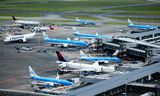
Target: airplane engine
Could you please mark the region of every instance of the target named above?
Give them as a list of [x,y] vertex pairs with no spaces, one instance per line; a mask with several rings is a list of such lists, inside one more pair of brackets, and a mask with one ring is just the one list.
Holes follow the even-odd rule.
[[26,39],[22,39],[23,42],[26,42]]
[[18,40],[20,43],[25,43],[26,41],[26,39],[22,39]]
[[66,67],[67,67],[67,63],[65,62],[61,62],[63,63],[59,65],[59,68],[62,69]]
[[62,47],[66,48],[66,47],[70,46],[67,44],[63,44]]

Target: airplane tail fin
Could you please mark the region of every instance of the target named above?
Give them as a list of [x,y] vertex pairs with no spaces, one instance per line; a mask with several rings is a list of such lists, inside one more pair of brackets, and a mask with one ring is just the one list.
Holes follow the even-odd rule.
[[80,55],[81,59],[83,57],[88,57],[81,49],[80,51]]
[[78,34],[79,34],[79,31],[74,27],[72,27],[73,33]]
[[48,35],[44,32],[43,33],[43,38],[45,39],[49,39]]
[[37,77],[39,75],[36,75],[36,74],[32,68],[33,67],[29,66],[30,77]]
[[68,36],[67,40],[71,41],[71,40]]
[[130,19],[128,19],[128,22],[130,25],[134,25]]
[[57,56],[59,61],[66,62],[68,61],[66,60],[65,60],[61,53],[58,51],[56,51]]
[[12,15],[12,19],[14,20],[17,20],[14,15],[13,17]]
[[79,19],[77,16],[76,18],[77,22]]

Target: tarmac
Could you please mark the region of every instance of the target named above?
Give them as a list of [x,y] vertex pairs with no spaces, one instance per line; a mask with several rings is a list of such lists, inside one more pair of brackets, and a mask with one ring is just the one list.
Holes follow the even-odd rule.
[[[58,64],[56,64],[57,58],[55,52],[57,50],[62,51],[62,53],[67,60],[78,60],[79,55],[79,51],[78,50],[74,51],[70,51],[72,50],[72,48],[68,48],[52,47],[44,42],[43,42],[41,33],[38,33],[38,35],[35,39],[31,40],[30,40],[26,43],[9,43],[5,44],[3,41],[4,37],[5,37],[7,32],[3,32],[5,33],[0,34],[1,38],[0,45],[0,89],[9,89],[25,91],[32,91],[34,90],[30,87],[29,80],[29,73],[28,66],[32,66],[36,73],[40,76],[55,78],[57,73]],[[78,30],[82,33],[96,34],[97,31],[100,35],[108,35],[119,34],[121,33],[117,31],[121,28],[127,28],[127,26],[121,25],[102,25],[102,21],[97,22],[101,25],[97,26],[77,27]],[[70,26],[60,26],[62,27],[58,27],[53,31],[46,32],[49,36],[51,38],[55,38],[66,39],[68,36],[72,39],[76,38],[72,35],[72,27]],[[33,48],[33,50],[31,51],[20,51],[16,50],[16,47],[22,47],[24,46],[28,46]],[[78,75],[76,74],[63,74],[65,75],[60,75],[60,78],[69,79],[67,78],[75,77]],[[32,30],[25,30],[21,32],[23,34],[28,33]],[[47,50],[44,53],[43,50]]]

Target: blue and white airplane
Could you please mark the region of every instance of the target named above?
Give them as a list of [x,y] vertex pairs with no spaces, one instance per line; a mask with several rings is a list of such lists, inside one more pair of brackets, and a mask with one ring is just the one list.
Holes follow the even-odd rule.
[[83,41],[79,41],[71,40],[68,38],[67,40],[61,39],[51,39],[47,36],[48,35],[43,32],[43,36],[44,40],[45,41],[52,44],[58,44],[64,46],[62,47],[74,46],[87,47],[88,47],[88,43]]
[[[80,59],[83,60],[96,62],[94,61],[112,61],[110,62],[120,63],[121,61],[122,60],[116,57],[93,57],[89,55],[88,57],[81,49],[80,51]],[[115,54],[117,51],[114,53]]]
[[58,85],[68,86],[73,85],[73,82],[68,81],[63,79],[59,79],[59,75],[55,78],[51,78],[41,77],[37,75],[34,71],[31,66],[29,66],[30,78],[33,80],[44,82],[48,85],[54,86],[55,84]]
[[80,23],[80,24],[89,25],[96,25],[96,23],[92,21],[85,20],[81,20],[77,17],[76,16],[76,21]]
[[100,36],[97,32],[95,35],[91,34],[82,34],[74,27],[72,27],[73,33],[74,35],[80,38],[84,38],[95,39],[99,38],[103,39],[101,38],[107,39],[111,39],[113,37],[111,36]]
[[128,20],[128,27],[132,29],[132,31],[146,31],[155,30],[159,28],[157,26],[145,25],[137,25],[133,23],[132,22],[129,18]]

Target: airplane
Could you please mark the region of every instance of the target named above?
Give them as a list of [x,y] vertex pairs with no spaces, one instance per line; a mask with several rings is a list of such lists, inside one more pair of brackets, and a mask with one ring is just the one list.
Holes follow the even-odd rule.
[[104,66],[98,65],[100,64],[96,61],[95,63],[91,64],[77,63],[74,62],[76,61],[69,61],[69,62],[66,60],[65,59],[59,51],[56,51],[57,56],[59,61],[56,62],[59,63],[59,71],[66,71],[64,72],[71,71],[76,71],[81,72],[79,71],[84,72],[97,72],[95,73],[102,72],[114,72],[115,70],[115,66]]
[[[93,57],[89,55],[88,57],[81,49],[80,51],[80,58],[81,60],[92,61],[111,61],[116,63],[120,63],[121,61],[122,60],[116,57]],[[113,55],[114,56],[116,54],[118,54],[117,50]]]
[[44,32],[43,31],[43,35],[44,41],[45,41],[49,43],[54,44],[62,45],[62,47],[76,46],[84,47],[88,47],[88,43],[87,43],[83,41],[79,41],[71,40],[68,38],[67,40],[61,39],[50,39],[46,33]]
[[[31,79],[37,81],[44,82],[43,85],[50,86],[48,85],[52,86],[56,85],[69,86],[73,85],[73,82],[68,81],[63,79],[59,79],[59,77],[58,73],[56,78],[50,78],[38,76],[34,71],[31,66],[29,66],[30,78]],[[46,84],[45,85],[45,83],[46,83]]]
[[55,30],[55,26],[45,26],[41,27],[34,27],[32,30],[32,32],[36,31],[34,32],[40,32],[50,30]]
[[72,27],[73,33],[75,36],[82,38],[86,38],[93,39],[102,38],[111,39],[113,37],[111,36],[100,36],[97,32],[95,35],[89,34],[82,34],[74,27]]
[[39,25],[41,23],[36,21],[31,21],[19,20],[16,19],[15,16],[12,16],[12,20],[13,19],[15,23],[26,25]]
[[77,17],[76,16],[76,21],[80,23],[80,24],[89,25],[96,25],[96,23],[92,21],[85,20],[81,20]]
[[132,22],[129,18],[128,20],[128,27],[132,29],[134,31],[146,31],[155,30],[159,28],[157,26],[145,25],[137,25],[133,23]]
[[4,42],[10,42],[15,41],[26,42],[28,38],[29,39],[33,38],[36,34],[35,32],[34,32],[32,33],[21,35],[11,35],[7,33],[7,37],[5,37]]

